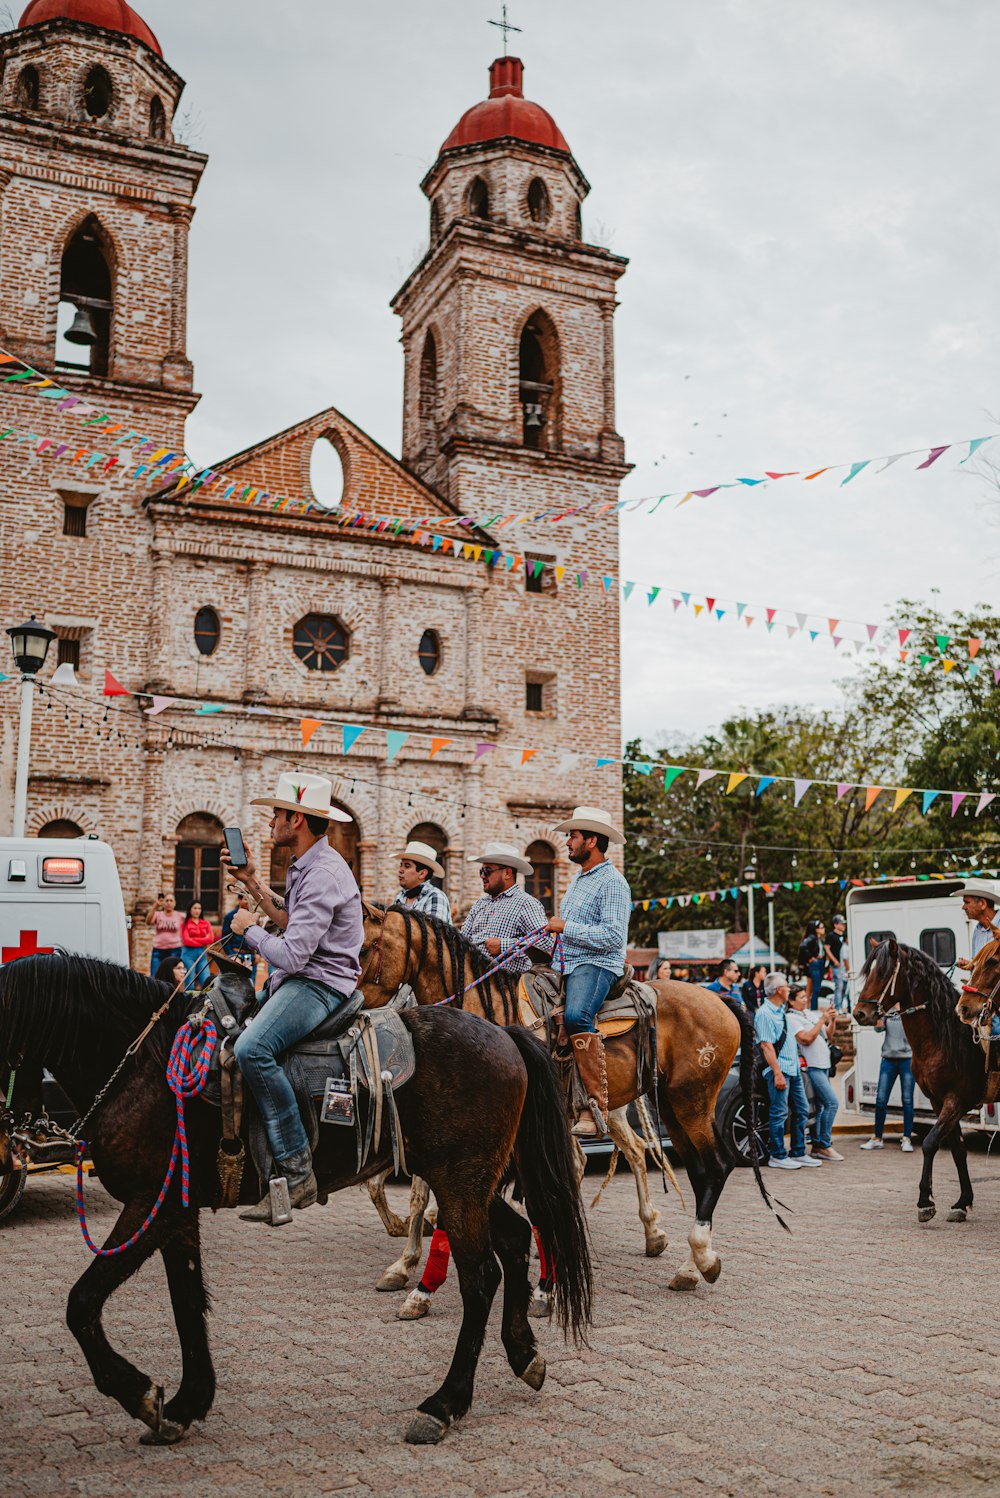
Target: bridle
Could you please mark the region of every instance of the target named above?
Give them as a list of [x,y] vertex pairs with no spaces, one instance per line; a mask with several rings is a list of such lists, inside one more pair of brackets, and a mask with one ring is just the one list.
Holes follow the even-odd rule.
[[1000,993],[1000,978],[988,993],[971,984],[962,984],[962,992],[971,994],[984,1000],[980,1011],[972,1025],[974,1036],[978,1042],[984,1031],[989,1032],[991,1018],[996,1011],[998,997]]
[[[901,969],[901,955],[897,954],[893,971],[885,987],[876,1002],[875,1019],[884,1019],[896,1009],[901,1017],[911,1015],[926,1010],[928,1006],[926,1002],[904,1008],[899,1007],[900,1001],[895,998],[896,983]],[[886,997],[893,1001],[887,1007],[885,1003]]]

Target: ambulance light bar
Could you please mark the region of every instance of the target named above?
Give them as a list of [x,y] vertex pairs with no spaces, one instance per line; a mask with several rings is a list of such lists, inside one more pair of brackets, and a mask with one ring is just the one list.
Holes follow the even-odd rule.
[[75,885],[84,883],[84,862],[81,858],[49,856],[42,859],[42,882],[47,884],[66,885]]

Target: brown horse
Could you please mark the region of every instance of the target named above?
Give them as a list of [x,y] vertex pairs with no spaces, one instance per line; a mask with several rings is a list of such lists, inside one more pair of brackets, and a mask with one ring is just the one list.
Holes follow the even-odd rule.
[[[183,994],[174,999],[146,1040],[119,1068],[128,1048],[170,995],[164,984],[112,964],[64,954],[24,958],[0,967],[0,1069],[48,1066],[81,1113],[91,1110],[99,1090],[114,1073],[116,1080],[85,1129],[96,1172],[111,1195],[125,1205],[104,1247],[123,1251],[94,1259],[70,1292],[66,1318],[88,1361],[97,1388],[147,1426],[146,1444],[174,1444],[193,1422],[205,1418],[214,1401],[215,1377],[206,1330],[208,1300],[202,1274],[198,1211],[216,1201],[221,1113],[196,1097],[184,1107],[190,1160],[190,1201],[183,1205],[178,1170],[158,1212],[151,1212],[167,1170],[176,1123],[175,1101],[164,1077],[168,1049],[193,1002]],[[431,1185],[447,1218],[463,1301],[463,1317],[450,1369],[439,1389],[421,1404],[406,1433],[412,1443],[435,1443],[468,1408],[491,1305],[503,1274],[501,1337],[511,1369],[535,1390],[546,1372],[527,1318],[530,1226],[497,1192],[506,1171],[515,1169],[531,1218],[558,1267],[557,1308],[561,1323],[578,1335],[590,1322],[591,1276],[586,1234],[560,1087],[552,1060],[524,1029],[502,1031],[467,1014],[445,1008],[402,1015],[416,1054],[415,1076],[396,1095],[409,1159]],[[182,1383],[168,1403],[152,1380],[110,1346],[101,1323],[104,1305],[115,1290],[158,1250],[162,1256],[182,1352]],[[313,1162],[321,1193],[338,1191],[382,1170],[393,1156],[385,1127],[367,1168],[358,1172],[354,1129],[322,1127]],[[14,1168],[12,1115],[0,1106],[0,1175]],[[288,1292],[295,1294],[294,1234],[288,1258]],[[262,1228],[247,1227],[246,1263],[253,1265],[253,1238]],[[256,1180],[244,1180],[244,1199],[255,1200]]]
[[994,940],[985,944],[977,954],[967,981],[963,986],[956,1007],[958,1015],[963,1023],[983,1031],[988,1031],[992,1018],[996,1014],[1000,997],[1000,940]]
[[[694,985],[668,981],[651,983],[657,998],[656,1051],[656,1102],[690,1178],[695,1195],[695,1222],[688,1236],[690,1253],[669,1283],[673,1290],[695,1290],[701,1277],[712,1284],[719,1277],[722,1262],[711,1246],[713,1213],[734,1162],[719,1141],[714,1116],[719,1091],[741,1046],[741,1085],[748,1119],[752,1116],[753,1035],[750,1020],[740,1005]],[[449,1002],[501,1026],[517,1022],[515,974],[490,971],[495,964],[483,951],[464,939],[454,926],[401,907],[384,908],[366,903],[361,986],[370,1007],[378,1007],[404,984],[411,986],[421,1007]],[[606,1041],[609,1100],[612,1113],[653,1088],[653,1076],[637,1078],[634,1046],[628,1036]],[[422,1222],[411,1223],[408,1249],[381,1281],[381,1288],[401,1288],[419,1255]],[[661,1252],[666,1240],[651,1249],[648,1241],[659,1217],[648,1202],[643,1151],[633,1150],[639,1161],[634,1165],[649,1254]],[[764,1201],[771,1203],[754,1158],[755,1175]]]
[[889,938],[875,945],[861,970],[865,985],[854,1007],[854,1018],[862,1025],[872,1024],[898,1008],[911,1049],[913,1076],[934,1107],[937,1119],[923,1141],[923,1163],[918,1200],[918,1221],[928,1222],[937,1214],[932,1191],[933,1160],[942,1142],[950,1149],[959,1178],[960,1195],[948,1214],[948,1222],[964,1222],[974,1201],[960,1121],[965,1114],[983,1104],[986,1080],[982,1054],[957,1016],[955,987],[934,961],[922,952]]

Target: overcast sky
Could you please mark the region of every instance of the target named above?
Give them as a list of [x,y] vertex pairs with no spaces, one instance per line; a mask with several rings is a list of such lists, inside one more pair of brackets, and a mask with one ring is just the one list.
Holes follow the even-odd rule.
[[[526,60],[525,92],[553,113],[593,189],[584,211],[585,236],[631,258],[617,317],[618,424],[634,467],[622,497],[686,490],[774,470],[815,468],[994,432],[1000,410],[996,360],[1000,208],[993,165],[1000,120],[995,76],[1000,10],[988,0],[627,0],[612,9],[596,0],[524,0],[510,15],[524,30],[510,45]],[[462,110],[486,95],[488,62],[501,51],[488,0],[378,0],[364,7],[335,0],[142,0],[139,7],[186,83],[187,142],[211,154],[191,237],[190,350],[203,400],[188,429],[191,455],[206,464],[332,403],[398,454],[402,357],[388,301],[426,246],[427,207],[417,184]],[[877,623],[899,596],[924,597],[936,586],[946,607],[994,599],[1000,556],[989,486],[949,453],[924,474],[906,459],[881,476],[869,469],[841,490],[838,476],[738,490],[621,519],[623,579]],[[838,660],[829,645],[691,617],[663,595],[650,609],[638,587],[623,612],[625,734],[702,731],[739,706],[833,703]]]

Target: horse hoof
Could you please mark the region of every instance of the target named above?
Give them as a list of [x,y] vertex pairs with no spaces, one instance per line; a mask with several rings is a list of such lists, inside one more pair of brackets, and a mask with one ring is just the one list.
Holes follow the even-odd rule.
[[721,1272],[721,1257],[716,1255],[713,1263],[701,1271],[703,1277],[708,1283],[713,1284],[717,1281]]
[[440,1442],[447,1432],[448,1427],[445,1422],[425,1412],[419,1412],[410,1422],[405,1435],[405,1441],[409,1444],[436,1444]]
[[544,1382],[546,1374],[546,1361],[540,1354],[536,1354],[528,1366],[519,1376],[531,1388],[536,1391],[540,1390]]
[[645,1251],[646,1256],[652,1258],[661,1255],[668,1246],[668,1239],[666,1233],[660,1231],[647,1240]]
[[376,1284],[376,1290],[381,1292],[398,1291],[407,1287],[409,1277],[408,1273],[390,1269],[384,1272]]
[[551,1314],[551,1292],[547,1292],[536,1287],[528,1306],[528,1315],[533,1318],[548,1318]]
[[693,1291],[697,1289],[699,1281],[698,1276],[682,1272],[677,1272],[669,1283],[668,1288],[674,1291]]
[[179,1443],[186,1433],[186,1427],[162,1418],[157,1427],[148,1429],[139,1438],[140,1444],[147,1446],[169,1446]]
[[952,1223],[963,1223],[967,1221],[967,1208],[951,1208],[947,1216],[946,1221]]
[[936,1214],[936,1207],[932,1205],[918,1208],[918,1222],[925,1223],[933,1219]]

